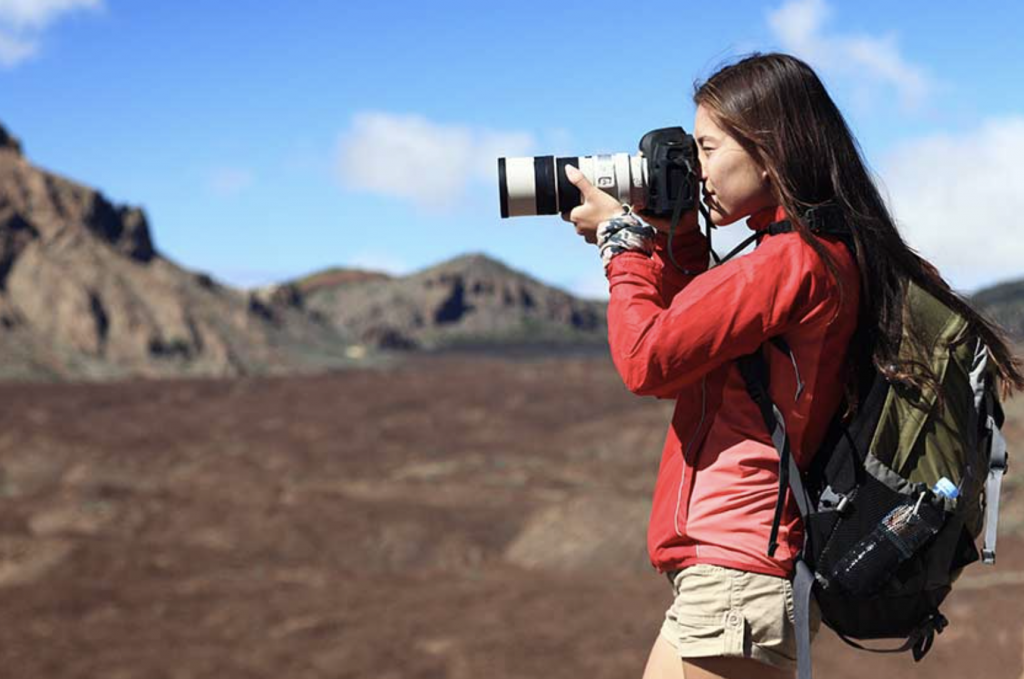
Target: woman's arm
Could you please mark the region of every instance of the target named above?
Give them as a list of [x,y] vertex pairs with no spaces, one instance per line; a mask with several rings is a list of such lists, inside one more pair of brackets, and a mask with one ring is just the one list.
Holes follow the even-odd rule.
[[726,362],[755,351],[767,338],[784,333],[789,327],[822,314],[833,315],[838,300],[832,280],[815,253],[797,234],[783,234],[769,238],[754,252],[687,280],[669,303],[664,300],[660,275],[666,266],[638,253],[626,252],[613,258],[607,269],[611,290],[608,312],[609,340],[613,360],[626,386],[636,394],[669,397]]

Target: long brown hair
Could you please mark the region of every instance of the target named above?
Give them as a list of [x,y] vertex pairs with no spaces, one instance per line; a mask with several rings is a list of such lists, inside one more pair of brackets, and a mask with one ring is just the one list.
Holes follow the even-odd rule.
[[[934,267],[905,243],[869,174],[853,134],[819,78],[806,63],[788,54],[754,54],[721,69],[704,82],[695,82],[694,103],[705,107],[718,125],[735,138],[767,172],[780,204],[791,218],[797,232],[817,252],[842,289],[835,263],[801,219],[808,209],[825,205],[838,206],[851,228],[861,281],[858,336],[852,344],[851,365],[874,365],[886,378],[920,387],[923,381],[933,381],[934,376],[920,374],[919,367],[902,363],[897,356],[903,332],[903,301],[907,281],[912,281],[964,317],[988,346],[1006,395],[1024,387],[1022,367],[999,328],[976,312],[964,299],[954,292]],[[912,322],[907,330],[913,338]]]

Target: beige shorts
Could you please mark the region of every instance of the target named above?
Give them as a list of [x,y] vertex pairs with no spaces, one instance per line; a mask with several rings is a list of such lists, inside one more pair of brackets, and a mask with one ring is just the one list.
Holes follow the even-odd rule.
[[[712,657],[747,657],[787,670],[796,669],[796,647],[794,625],[794,602],[792,585],[789,579],[699,563],[678,572],[672,578],[675,599],[668,610],[660,633],[677,651],[681,658]],[[811,611],[811,634],[813,639],[820,625],[820,613],[812,596]]]

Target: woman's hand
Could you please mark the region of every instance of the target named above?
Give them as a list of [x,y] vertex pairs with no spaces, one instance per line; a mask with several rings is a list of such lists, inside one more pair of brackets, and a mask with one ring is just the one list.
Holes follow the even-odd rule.
[[[597,228],[600,223],[623,214],[623,205],[613,197],[597,188],[587,180],[583,173],[573,166],[565,165],[566,177],[580,190],[583,202],[567,214],[562,214],[563,220],[571,222],[576,226],[576,232],[583,237],[587,243],[596,244],[597,240],[596,235]],[[678,234],[698,228],[697,209],[683,214],[675,233]],[[661,233],[669,233],[671,219],[648,216],[642,212],[638,212],[639,216]]]
[[596,232],[598,225],[602,222],[623,214],[623,207],[622,203],[593,185],[586,178],[576,167],[566,164],[565,169],[567,179],[580,190],[582,203],[567,214],[562,214],[563,220],[571,222],[575,225],[577,233],[584,238],[587,243],[596,244],[597,240]]

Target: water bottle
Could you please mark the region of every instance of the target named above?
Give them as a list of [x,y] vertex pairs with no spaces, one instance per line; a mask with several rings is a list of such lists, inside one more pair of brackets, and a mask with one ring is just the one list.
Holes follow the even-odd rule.
[[[921,507],[927,493],[922,493],[915,502],[900,503],[886,515],[873,531],[853,546],[833,567],[830,579],[847,591],[857,595],[870,595],[882,588],[903,561],[910,557],[942,527],[943,511],[929,505]],[[936,495],[953,499],[959,494],[959,488],[944,476],[931,491]]]

